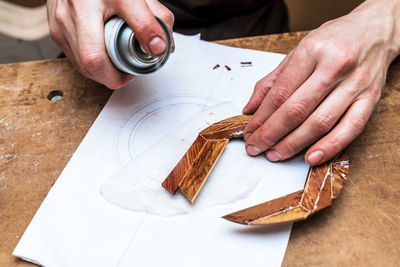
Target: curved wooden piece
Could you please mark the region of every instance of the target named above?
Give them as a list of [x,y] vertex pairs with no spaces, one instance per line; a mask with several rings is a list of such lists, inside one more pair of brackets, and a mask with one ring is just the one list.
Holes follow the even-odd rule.
[[165,189],[174,194],[177,190],[179,188],[186,197],[193,203],[215,165],[225,148],[230,139],[242,137],[244,128],[245,128],[251,116],[243,115],[233,117],[223,120],[212,125],[201,131],[193,144],[163,182],[162,185]]
[[298,191],[288,195],[258,205],[227,215],[222,218],[238,223],[254,225],[259,224],[272,224],[290,222],[306,219],[310,215],[332,204],[332,199],[337,198],[347,179],[349,167],[349,161],[346,154],[341,154],[331,161],[316,167],[311,167],[308,175],[304,189]]
[[[290,222],[306,219],[310,215],[332,204],[332,199],[337,198],[347,179],[349,165],[349,161],[346,154],[341,154],[329,162],[319,166],[310,168],[304,188],[296,192],[246,209],[224,216],[223,218],[237,223],[246,224],[272,224]],[[239,138],[243,136],[243,131],[251,117],[246,115],[239,115],[216,123],[201,131],[195,141],[162,184],[165,189],[174,194],[179,188],[189,201],[193,203],[225,148],[231,138]]]

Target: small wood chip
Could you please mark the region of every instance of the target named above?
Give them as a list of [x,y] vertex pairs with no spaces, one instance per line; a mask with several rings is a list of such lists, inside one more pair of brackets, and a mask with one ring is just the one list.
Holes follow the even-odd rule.
[[221,66],[218,64],[214,66],[213,69],[213,70],[219,68]]
[[229,66],[225,65],[225,68],[229,71],[231,71],[231,68]]
[[249,61],[247,62],[240,62],[242,68],[243,67],[249,67],[254,66],[251,64],[253,63]]

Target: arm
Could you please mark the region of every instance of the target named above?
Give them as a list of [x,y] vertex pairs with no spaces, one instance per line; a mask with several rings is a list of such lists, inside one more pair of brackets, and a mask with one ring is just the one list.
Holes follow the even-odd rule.
[[390,64],[400,52],[400,0],[370,0],[365,2],[349,14],[326,23],[306,36],[275,70],[259,81],[255,86],[254,92],[244,110],[245,114],[255,113],[245,130],[246,148],[249,155],[264,153],[269,160],[278,161],[290,158],[311,145],[306,152],[305,161],[311,165],[322,164],[335,156],[356,138],[362,131],[377,104],[386,81],[386,75]]
[[47,0],[50,34],[53,39],[65,54],[73,65],[85,76],[105,85],[110,88],[115,89],[122,87],[130,81],[133,77],[130,75],[120,72],[113,66],[106,53],[104,41],[104,23],[115,14],[124,19],[133,30],[143,48],[152,56],[161,56],[165,51],[167,46],[164,34],[162,29],[154,17],[155,15],[165,22],[172,33],[174,18],[172,13],[165,7],[155,0],[61,0]]

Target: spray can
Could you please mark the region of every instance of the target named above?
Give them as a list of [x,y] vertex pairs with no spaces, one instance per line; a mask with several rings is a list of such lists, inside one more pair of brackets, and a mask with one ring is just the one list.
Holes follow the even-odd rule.
[[165,33],[167,44],[167,49],[165,54],[160,57],[153,57],[147,54],[140,45],[132,30],[124,20],[118,17],[112,17],[105,25],[105,44],[107,53],[115,67],[121,71],[134,75],[140,75],[154,72],[163,66],[166,62],[171,52],[172,41],[171,34],[162,20],[157,17],[156,18]]

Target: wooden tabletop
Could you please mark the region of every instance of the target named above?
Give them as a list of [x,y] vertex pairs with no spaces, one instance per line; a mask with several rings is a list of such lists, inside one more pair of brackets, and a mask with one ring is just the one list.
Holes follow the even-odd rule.
[[[12,251],[41,203],[110,96],[111,91],[77,73],[65,58],[52,60],[0,65],[0,266],[20,266],[31,265],[11,256]],[[332,207],[322,211],[303,222],[295,223],[285,257],[283,265],[288,266],[322,265],[327,266],[350,265],[365,266],[396,266],[400,261],[400,61],[395,61],[390,68],[386,85],[379,104],[363,133],[348,148],[351,161],[350,178],[343,191]],[[219,43],[234,46],[274,52],[287,53],[304,37],[305,33],[293,33],[222,41]],[[62,99],[52,102],[47,99],[53,90],[64,93]],[[268,257],[264,264],[268,267]]]

